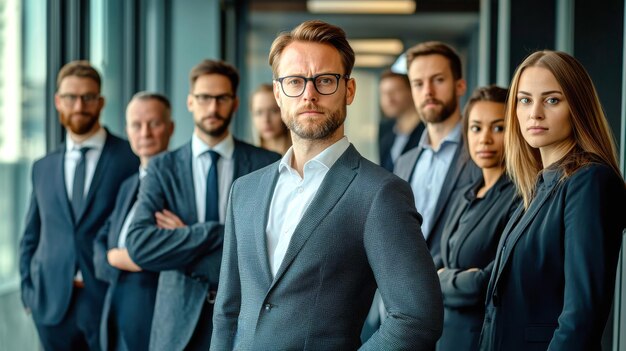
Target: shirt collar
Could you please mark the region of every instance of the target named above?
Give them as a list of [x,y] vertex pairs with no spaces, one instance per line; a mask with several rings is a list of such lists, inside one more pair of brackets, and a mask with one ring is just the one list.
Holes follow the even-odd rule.
[[[347,150],[350,144],[346,135],[336,142],[328,147],[306,163],[304,166],[312,162],[318,163],[328,169],[330,169],[342,154]],[[281,172],[285,169],[292,171],[291,162],[293,155],[293,146],[290,147],[281,160],[279,166],[278,171]]]
[[145,177],[147,173],[147,169],[141,166],[139,168],[139,179],[141,180]]
[[192,154],[194,158],[199,156],[209,150],[213,150],[219,154],[221,158],[230,159],[232,158],[234,151],[234,140],[233,135],[229,133],[226,138],[212,148],[207,145],[194,133],[192,136],[191,146],[192,148]]
[[[453,129],[444,137],[440,145],[442,145],[445,143],[460,143],[461,139],[461,123],[457,123]],[[432,149],[430,142],[428,133],[426,128],[420,137],[419,146],[423,148],[427,148]]]
[[71,138],[68,131],[66,134],[66,150],[67,152],[79,149],[83,147],[89,147],[92,149],[102,150],[106,141],[107,133],[104,128],[100,127],[100,129],[93,135],[84,141],[80,144],[76,144]]

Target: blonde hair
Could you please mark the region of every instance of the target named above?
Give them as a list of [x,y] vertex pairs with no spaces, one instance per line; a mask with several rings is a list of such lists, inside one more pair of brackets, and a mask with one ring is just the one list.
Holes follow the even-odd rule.
[[541,157],[538,149],[532,148],[523,138],[516,112],[518,87],[521,74],[529,67],[541,67],[549,70],[554,76],[562,90],[565,98],[569,104],[572,128],[573,148],[559,161],[555,165],[563,170],[561,181],[565,179],[585,165],[591,162],[603,163],[611,167],[621,177],[617,159],[617,153],[614,139],[594,85],[586,70],[578,60],[566,53],[557,51],[545,50],[535,52],[527,57],[517,68],[512,81],[507,100],[505,124],[505,155],[507,172],[514,181],[527,209],[535,194],[537,177],[543,169]]

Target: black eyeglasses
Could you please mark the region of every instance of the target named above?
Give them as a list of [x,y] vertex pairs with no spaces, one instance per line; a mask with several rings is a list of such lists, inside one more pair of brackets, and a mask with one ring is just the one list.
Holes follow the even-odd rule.
[[333,95],[338,89],[340,78],[349,79],[349,75],[346,74],[342,76],[341,74],[326,73],[313,76],[314,77],[292,76],[288,76],[277,78],[274,80],[280,83],[283,93],[289,97],[300,97],[305,91],[307,82],[309,81],[313,82],[315,88],[318,93],[322,95]]
[[210,104],[214,99],[218,105],[230,103],[234,98],[234,95],[225,94],[217,95],[217,96],[206,94],[193,94],[193,96],[200,105],[206,105]]
[[65,105],[70,106],[74,106],[75,103],[80,99],[83,104],[92,104],[99,100],[101,95],[97,94],[86,94],[82,95],[70,94],[60,94],[59,97],[63,102]]

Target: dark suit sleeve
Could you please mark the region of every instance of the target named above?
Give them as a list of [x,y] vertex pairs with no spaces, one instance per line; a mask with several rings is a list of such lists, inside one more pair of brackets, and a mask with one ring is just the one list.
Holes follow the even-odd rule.
[[622,233],[625,225],[623,208],[614,204],[623,204],[626,200],[626,192],[623,180],[607,167],[591,167],[591,169],[583,169],[572,175],[567,185],[564,214],[564,269],[565,279],[563,308],[558,320],[558,326],[549,345],[549,350],[587,350],[594,349],[601,338],[610,309],[614,288],[616,268]]
[[104,225],[98,233],[94,241],[94,263],[95,275],[97,279],[110,283],[112,282],[116,269],[110,265],[107,258],[108,244],[108,236],[111,229],[111,225],[113,214],[107,220]]
[[490,277],[494,262],[492,261],[485,269],[471,270],[453,269],[447,268],[439,274],[439,278],[442,291],[444,298],[444,305],[448,307],[458,308],[459,307],[475,306],[484,302],[487,284]]
[[221,281],[219,287],[213,315],[213,331],[210,350],[232,350],[235,336],[237,329],[237,324],[241,303],[241,293],[240,278],[238,264],[236,229],[234,225],[232,194],[235,190],[236,181],[232,189],[227,214],[225,228],[223,254],[221,265],[221,271],[220,276],[229,278]]
[[33,183],[33,189],[28,210],[26,215],[25,224],[25,229],[20,244],[20,257],[19,261],[21,280],[21,293],[22,301],[25,307],[30,308],[28,295],[32,293],[33,288],[32,284],[30,266],[33,255],[39,243],[41,223],[36,195],[35,194],[35,186]]
[[381,350],[385,349],[404,350],[433,350],[442,332],[443,316],[442,296],[434,264],[421,231],[421,218],[415,209],[413,197],[409,184],[395,177],[391,178],[378,189],[374,198],[366,222],[364,237],[364,244],[383,302],[386,307],[388,316],[379,328],[366,343],[362,345],[362,350]]
[[[166,208],[166,186],[161,177],[156,163],[151,161],[146,175],[141,183],[138,198],[138,202],[133,222],[130,226],[126,243],[129,254],[135,263],[146,270],[157,271],[176,269],[184,269],[197,260],[200,256],[205,255],[217,250],[221,247],[223,238],[223,225],[217,222],[210,222],[196,223],[172,230],[157,227],[154,214]],[[183,219],[183,214],[173,212]]]

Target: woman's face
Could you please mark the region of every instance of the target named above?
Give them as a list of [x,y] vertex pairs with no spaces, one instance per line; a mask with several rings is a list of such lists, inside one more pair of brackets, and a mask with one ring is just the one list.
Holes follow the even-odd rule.
[[520,76],[516,101],[516,113],[521,132],[525,140],[531,147],[539,149],[545,167],[563,157],[573,143],[573,134],[571,120],[571,114],[569,104],[560,86],[551,71],[543,67],[533,66],[525,69]]
[[503,168],[504,144],[504,126],[505,104],[496,102],[486,101],[477,101],[472,107],[469,114],[467,135],[470,154],[473,160],[481,169],[490,168]]
[[265,91],[261,91],[254,94],[252,98],[251,111],[254,127],[258,132],[262,140],[274,139],[287,133],[288,131],[281,118],[281,113],[272,92]]

